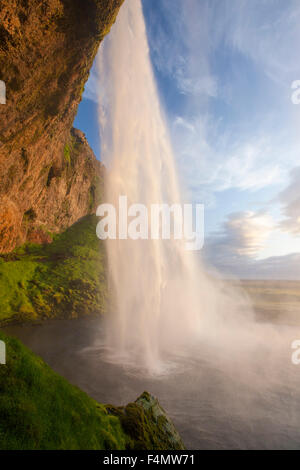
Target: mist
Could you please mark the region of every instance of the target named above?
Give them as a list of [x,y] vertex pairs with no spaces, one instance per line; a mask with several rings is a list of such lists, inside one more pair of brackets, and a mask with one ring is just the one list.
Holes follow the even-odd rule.
[[[114,300],[107,324],[107,340],[115,354],[130,361],[137,361],[150,370],[160,367],[163,355],[169,355],[199,339],[211,322],[215,332],[217,313],[227,305],[226,311],[239,316],[242,323],[249,315],[247,302],[235,292],[235,299],[208,277],[201,265],[199,253],[189,253],[181,240],[108,240],[107,245],[110,284]],[[101,102],[100,117],[102,157],[108,169],[106,185],[106,200],[118,207],[119,196],[126,195],[129,203],[140,203],[146,205],[166,203],[170,205],[183,202],[179,186],[174,156],[152,69],[141,2],[133,1],[125,4],[110,35],[106,40],[99,59],[100,83]],[[220,327],[223,321],[220,316],[217,321]]]
[[[163,353],[173,354],[178,348],[205,337],[223,339],[234,337],[237,344],[245,348],[245,336],[249,337],[250,344],[260,340],[262,326],[257,327],[253,320],[253,310],[250,301],[242,290],[225,285],[217,273],[213,276],[207,274],[199,253],[191,253],[185,250],[183,242],[176,240],[109,240],[107,246],[110,284],[114,299],[107,327],[108,344],[124,358],[141,361],[146,367],[155,367]],[[106,185],[106,200],[118,207],[119,195],[126,195],[129,203],[140,203],[149,206],[153,203],[182,203],[182,190],[179,186],[175,159],[152,68],[141,1],[135,0],[124,5],[110,34],[105,40],[98,61],[100,81],[99,86],[101,149],[102,158],[108,170]]]
[[[197,398],[196,383],[199,388],[199,409],[203,409],[203,403],[213,404],[213,415],[227,416],[238,420],[237,436],[249,426],[260,426],[260,420],[265,420],[265,426],[271,433],[268,438],[278,447],[282,428],[287,435],[287,443],[298,427],[299,418],[297,389],[300,383],[297,367],[291,363],[291,343],[296,337],[295,327],[287,325],[273,325],[267,322],[257,322],[250,298],[237,283],[224,282],[217,272],[208,274],[199,252],[187,252],[179,240],[108,240],[107,245],[110,290],[112,299],[109,314],[105,324],[105,356],[107,361],[127,367],[137,375],[160,376],[182,376],[185,383],[181,388],[183,394],[194,393],[192,409],[195,416]],[[124,5],[113,28],[102,49],[98,62],[100,80],[99,87],[101,146],[102,158],[108,170],[105,200],[116,205],[120,195],[127,195],[129,203],[142,203],[148,207],[151,203],[182,203],[183,187],[179,187],[175,158],[151,63],[142,6],[140,0],[132,0]],[[276,445],[272,440],[271,427],[277,428]],[[248,446],[260,447],[258,443],[249,438]],[[266,432],[264,426],[256,432]],[[287,433],[286,426],[292,426]]]

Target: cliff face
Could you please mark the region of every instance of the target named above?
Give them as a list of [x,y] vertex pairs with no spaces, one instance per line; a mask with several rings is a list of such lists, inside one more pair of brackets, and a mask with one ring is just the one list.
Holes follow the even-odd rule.
[[103,176],[103,169],[96,160],[82,133],[71,128],[88,74],[100,42],[108,32],[115,19],[122,0],[9,0],[2,0],[0,6],[0,79],[6,83],[6,105],[0,104],[0,253],[7,252],[26,241],[44,242],[48,240],[47,231],[58,232],[70,225],[81,217],[94,211],[98,199],[97,185]]

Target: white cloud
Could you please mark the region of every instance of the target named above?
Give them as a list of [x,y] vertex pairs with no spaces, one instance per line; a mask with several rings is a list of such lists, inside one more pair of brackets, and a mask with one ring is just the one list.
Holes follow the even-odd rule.
[[221,266],[216,267],[221,270],[222,275],[229,278],[233,277],[243,279],[266,280],[300,280],[300,253],[292,253],[287,255],[270,257],[263,260],[253,260],[248,258],[233,260],[231,265]]
[[272,256],[262,259],[257,259],[268,244],[273,232],[276,228],[275,224],[269,216],[263,213],[259,214],[245,212],[230,215],[224,225],[222,230],[210,237],[204,247],[204,258],[208,265],[217,269],[222,275],[232,277],[255,279],[289,279],[293,280],[300,279],[300,253],[292,253],[281,256]]
[[[297,245],[292,236],[300,233],[300,169],[293,169],[289,180],[289,173],[299,160],[299,141],[300,108],[291,104],[291,82],[300,78],[300,69],[297,46],[300,40],[300,4],[299,0],[207,0],[159,0],[159,17],[156,9],[149,10],[148,25],[151,54],[157,70],[174,84],[171,91],[172,101],[168,114],[173,145],[178,161],[181,178],[188,188],[188,198],[212,207],[216,193],[233,188],[243,191],[253,192],[267,188],[279,212],[281,203],[284,220],[274,222],[264,214],[240,213],[228,217],[219,233],[212,236],[206,247],[207,258],[222,270],[254,276],[275,278],[288,277],[288,268],[285,263],[290,263],[290,274],[297,277],[298,254],[286,254],[288,249],[297,251]],[[95,101],[102,94],[98,92],[98,77],[93,69],[84,96]],[[286,230],[289,238],[284,238],[281,231]],[[264,260],[258,260],[262,253],[266,255]],[[278,198],[278,190],[286,186]],[[160,89],[162,93],[168,94],[169,90]],[[278,246],[284,241],[284,250]],[[179,97],[176,104],[176,90]],[[221,55],[216,58],[221,49]]]
[[264,213],[255,213],[247,212],[234,213],[228,216],[227,220],[224,222],[222,230],[215,234],[208,240],[207,251],[210,258],[214,260],[214,264],[222,266],[231,265],[233,260],[240,259],[244,257],[257,258],[265,243],[274,228],[274,224],[270,216]]
[[186,120],[179,116],[177,116],[174,121],[174,126],[181,126],[186,129],[192,132],[195,132],[195,126],[190,122]]
[[[189,191],[189,198],[207,204],[207,200],[212,200],[215,193],[232,188],[242,190],[254,191],[274,186],[284,186],[288,180],[288,170],[297,158],[298,152],[297,148],[286,148],[284,136],[278,135],[274,136],[268,135],[258,129],[258,134],[250,137],[246,135],[232,133],[227,130],[224,132],[222,120],[216,121],[207,114],[205,117],[188,119],[182,116],[175,118],[171,129],[172,139],[177,157],[181,177]],[[202,197],[206,199],[198,199]]]
[[155,66],[161,72],[172,77],[175,82],[180,93],[195,96],[201,99],[207,97],[216,97],[218,93],[218,85],[216,76],[211,71],[207,50],[208,39],[211,32],[211,21],[206,21],[211,9],[208,3],[204,2],[201,4],[196,0],[160,0],[160,9],[163,11],[164,23],[157,22],[155,19],[148,21],[149,37],[151,51]]
[[280,223],[281,229],[298,235],[300,234],[300,167],[295,167],[290,173],[290,182],[286,189],[279,194],[279,199],[282,204],[282,214],[284,218]]
[[217,77],[213,71],[213,55],[220,47],[233,49],[251,60],[273,81],[282,86],[290,85],[290,80],[295,80],[300,70],[296,46],[300,41],[300,5],[298,0],[288,0],[284,3],[280,0],[221,0],[201,0],[161,0],[160,4],[163,14],[164,22],[149,19],[150,37],[150,44],[156,67],[161,71],[173,77],[181,91],[193,94],[206,94],[213,97],[217,96],[222,88],[222,77]]
[[297,59],[297,49],[294,45],[299,43],[300,39],[300,31],[299,27],[300,17],[300,5],[298,0],[289,0],[283,3],[281,0],[270,0],[266,1],[256,0],[225,0],[226,6],[224,10],[225,16],[221,21],[222,25],[226,25],[227,33],[227,40],[238,50],[249,57],[260,66],[267,76],[277,83],[285,86],[299,71],[299,63]]
[[203,254],[207,265],[217,269],[223,276],[254,279],[280,279],[296,280],[300,279],[300,242],[292,236],[283,233],[277,223],[267,213],[240,212],[232,214],[228,217],[220,231],[210,236],[204,246]]
[[293,253],[283,256],[278,256],[270,257],[266,259],[258,261],[249,265],[247,270],[247,266],[240,266],[240,271],[243,277],[246,277],[254,279],[264,279],[287,280],[300,280],[300,253]]
[[[252,191],[267,187],[286,184],[288,172],[298,158],[297,143],[291,139],[291,116],[295,109],[291,110],[290,91],[291,80],[297,79],[300,69],[296,45],[300,39],[300,5],[298,0],[289,0],[282,5],[282,0],[224,0],[220,2],[216,0],[161,0],[160,5],[164,18],[162,23],[154,16],[149,19],[149,40],[155,65],[159,71],[174,80],[180,93],[187,95],[180,112],[171,117],[171,128],[175,151],[178,157],[180,171],[193,199],[206,198],[200,202],[214,201],[214,192],[234,188]],[[211,107],[212,103],[222,108],[225,102],[227,106],[222,119],[220,113]],[[245,76],[248,62],[252,64],[250,68],[252,81]],[[253,103],[248,99],[248,94],[253,95]],[[266,81],[262,83],[261,75],[266,76]],[[222,50],[221,60],[216,55]],[[248,105],[253,105],[253,109],[247,109]]]

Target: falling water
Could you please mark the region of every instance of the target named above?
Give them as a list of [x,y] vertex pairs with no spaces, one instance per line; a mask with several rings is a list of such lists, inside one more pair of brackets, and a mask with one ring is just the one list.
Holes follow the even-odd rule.
[[[106,199],[118,209],[119,195],[127,195],[128,204],[139,203],[146,205],[166,203],[170,205],[182,202],[171,143],[159,98],[151,63],[141,0],[131,0],[124,4],[113,28],[102,49],[99,62],[101,104],[100,115],[102,157],[108,169]],[[173,354],[198,337],[204,326],[208,313],[212,316],[220,300],[220,295],[200,267],[200,253],[186,251],[182,240],[110,240],[107,244],[109,267],[109,277],[114,300],[107,327],[108,343],[114,353],[124,360],[137,362],[152,370],[158,367],[164,354]]]
[[[77,323],[51,322],[38,326],[16,327],[18,336],[53,367],[100,402],[125,403],[131,401],[145,389],[158,396],[174,421],[187,446],[193,449],[271,449],[299,449],[300,435],[300,370],[291,361],[291,342],[299,337],[299,326],[290,326],[283,312],[281,326],[253,322],[250,304],[239,291],[230,289],[229,285],[206,275],[197,252],[186,252],[178,241],[112,240],[107,243],[111,287],[114,301],[107,319],[105,340],[101,320],[82,319]],[[99,66],[101,81],[99,88],[101,107],[102,155],[108,169],[106,199],[118,206],[118,195],[128,195],[128,203],[137,202],[147,204],[181,202],[172,150],[159,100],[150,60],[141,4],[139,0],[127,0],[121,10],[116,23],[102,48]]]

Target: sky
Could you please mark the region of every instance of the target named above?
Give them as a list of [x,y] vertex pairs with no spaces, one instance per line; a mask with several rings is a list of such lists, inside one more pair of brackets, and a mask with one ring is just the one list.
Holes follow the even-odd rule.
[[[142,0],[149,44],[149,51],[162,105],[165,113],[184,194],[185,200],[205,204],[205,241],[201,256],[210,265],[225,275],[247,278],[272,279],[300,279],[300,106],[296,86],[300,86],[300,63],[297,47],[300,42],[300,0],[187,0]],[[93,66],[74,125],[84,131],[97,157],[101,159],[97,111],[97,69]]]

